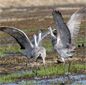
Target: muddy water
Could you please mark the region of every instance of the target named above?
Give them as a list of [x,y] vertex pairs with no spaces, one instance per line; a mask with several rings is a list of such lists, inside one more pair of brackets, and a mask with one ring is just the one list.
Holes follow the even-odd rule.
[[15,83],[3,84],[0,85],[86,85],[86,74],[78,74],[76,75],[66,75],[55,78],[45,79],[40,79],[36,78],[35,80],[22,80],[18,82]]

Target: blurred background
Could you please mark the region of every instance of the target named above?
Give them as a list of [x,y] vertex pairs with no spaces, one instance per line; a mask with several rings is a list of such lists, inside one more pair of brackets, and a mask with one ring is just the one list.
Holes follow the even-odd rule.
[[84,4],[85,5],[86,4],[86,0],[0,0],[0,7],[18,7],[31,6],[51,6],[60,5],[64,5],[75,4],[73,5],[80,4]]

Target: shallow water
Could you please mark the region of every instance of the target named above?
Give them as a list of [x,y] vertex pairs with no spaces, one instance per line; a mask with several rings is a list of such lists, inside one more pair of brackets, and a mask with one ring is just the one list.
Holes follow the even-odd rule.
[[14,83],[2,84],[0,84],[1,85],[86,85],[86,74],[79,74],[75,75],[68,75],[60,76],[56,78],[44,79],[40,79],[36,78],[35,80],[22,80],[18,82]]

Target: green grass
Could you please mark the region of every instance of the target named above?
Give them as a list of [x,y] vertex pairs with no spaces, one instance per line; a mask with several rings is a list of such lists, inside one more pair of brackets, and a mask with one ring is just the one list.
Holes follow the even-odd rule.
[[12,53],[21,52],[19,45],[15,45],[13,46],[1,46],[0,49],[0,57],[4,57],[6,54],[10,53],[14,52]]
[[[31,71],[22,71],[14,73],[12,73],[5,75],[0,76],[0,82],[3,83],[14,82],[18,80],[19,79],[24,79],[28,78],[29,79],[30,78],[39,77],[43,78],[52,76],[63,75],[65,73],[64,66],[63,64],[59,64],[57,65],[47,66],[45,67],[43,66],[38,69],[34,69]],[[71,64],[70,69],[69,71],[68,68],[69,64],[66,64],[65,68],[66,70],[66,72],[70,72],[75,73],[80,71],[81,70],[86,69],[86,66],[83,64],[78,63],[76,64]]]
[[13,82],[17,80],[17,79],[26,78],[28,77],[29,78],[34,76],[34,74],[26,71],[24,72],[22,72],[18,73],[20,72],[16,73],[12,73],[7,75],[1,76],[0,77],[0,83],[3,82],[1,83]]
[[72,68],[75,68],[70,70],[73,71],[76,69],[77,73],[78,72],[81,70],[86,70],[86,64],[82,64],[78,63],[74,65],[72,65]]
[[44,42],[43,45],[46,49],[47,50],[47,54],[48,53],[52,52],[53,48],[51,42],[51,40],[47,39],[42,42]]

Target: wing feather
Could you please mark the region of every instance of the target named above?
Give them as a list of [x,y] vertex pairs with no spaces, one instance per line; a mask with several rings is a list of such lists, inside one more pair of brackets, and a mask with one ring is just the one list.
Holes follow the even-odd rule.
[[[50,31],[44,32],[44,33],[40,31],[39,32],[37,36],[38,44],[40,47],[42,44],[42,40],[46,38],[50,33]],[[56,30],[57,29],[53,29],[52,32]],[[51,28],[50,26],[48,29]]]
[[77,37],[79,32],[81,21],[83,17],[85,12],[86,12],[86,8],[81,8],[81,9],[75,12],[71,17],[67,24],[68,27],[70,31],[71,35],[72,43],[74,43],[74,41]]
[[25,33],[21,30],[17,28],[11,27],[1,26],[0,29],[0,31],[2,31],[9,34],[10,35],[14,38],[15,38],[19,45],[20,45],[21,49],[24,49],[29,48],[29,49],[33,47],[33,46],[31,42]]
[[[55,10],[53,11],[52,15],[53,15],[53,19],[54,19],[56,26],[56,29],[57,29],[57,42],[58,42],[58,40],[60,37],[61,43],[62,43],[63,47],[68,47],[68,45],[71,43],[71,35],[70,35],[70,32],[66,24],[65,24],[62,16],[60,12]],[[59,37],[59,38],[58,38]]]

